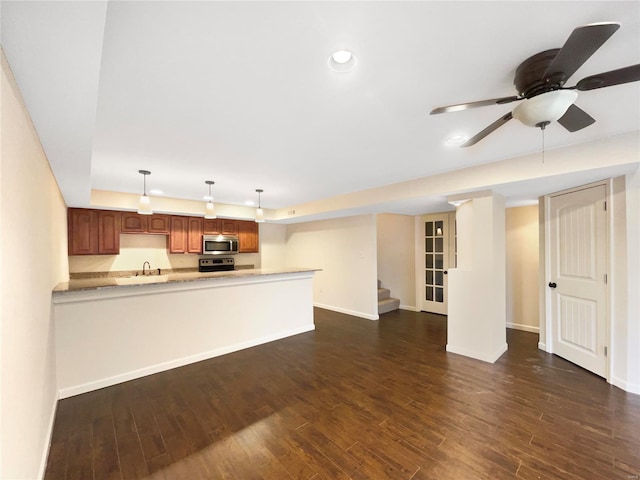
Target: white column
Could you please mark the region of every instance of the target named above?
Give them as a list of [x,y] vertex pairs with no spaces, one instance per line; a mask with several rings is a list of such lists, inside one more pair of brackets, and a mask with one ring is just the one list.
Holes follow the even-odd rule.
[[447,351],[493,363],[507,350],[506,335],[505,202],[503,197],[491,191],[483,191],[448,198],[449,202],[457,206],[456,214],[458,241],[458,267],[449,271],[448,288],[448,336]]

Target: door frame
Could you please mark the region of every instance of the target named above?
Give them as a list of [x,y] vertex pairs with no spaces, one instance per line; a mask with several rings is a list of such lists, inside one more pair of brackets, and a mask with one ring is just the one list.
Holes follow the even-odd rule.
[[[424,244],[424,235],[423,231],[424,225],[424,217],[431,216],[443,216],[447,217],[448,229],[448,236],[446,243],[446,247],[448,250],[445,260],[447,264],[447,271],[455,268],[456,258],[456,241],[455,237],[456,219],[456,210],[449,211],[419,214],[414,217],[414,250],[416,311],[422,311],[422,298],[424,295],[424,263],[425,259]],[[440,315],[448,315],[448,277],[445,273],[445,304],[447,307],[445,312]]]
[[608,349],[606,357],[605,378],[607,382],[611,384],[613,336],[611,327],[612,315],[611,291],[613,280],[611,267],[613,263],[611,257],[612,253],[613,215],[611,215],[612,205],[612,179],[608,179],[548,194],[542,198],[543,206],[539,212],[544,214],[540,216],[540,239],[543,243],[544,252],[541,252],[540,288],[540,311],[544,318],[540,318],[540,330],[538,347],[542,350],[554,354],[553,333],[555,326],[553,321],[551,297],[548,284],[551,280],[551,263],[550,210],[550,199],[554,196],[572,193],[598,186],[605,186],[605,201],[607,206],[605,224],[606,231],[605,236],[605,255],[607,278],[605,286],[605,310],[606,314],[605,323],[605,336]]

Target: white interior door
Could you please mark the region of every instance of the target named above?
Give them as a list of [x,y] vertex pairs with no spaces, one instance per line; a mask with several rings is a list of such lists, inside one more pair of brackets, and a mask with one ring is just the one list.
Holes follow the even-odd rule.
[[550,275],[548,287],[550,292],[552,340],[554,353],[601,376],[606,376],[607,368],[606,352],[607,318],[607,289],[606,285],[607,253],[607,240],[606,185],[602,185],[550,197]]
[[449,248],[450,241],[449,216],[446,212],[442,214],[426,215],[422,217],[420,227],[421,231],[423,259],[418,264],[421,268],[422,273],[421,277],[422,291],[420,306],[420,310],[446,315],[447,313],[447,269],[449,265]]

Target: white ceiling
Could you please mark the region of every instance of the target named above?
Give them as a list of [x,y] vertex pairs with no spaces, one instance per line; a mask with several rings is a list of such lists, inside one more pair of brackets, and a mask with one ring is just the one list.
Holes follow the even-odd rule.
[[[258,2],[108,1],[48,2],[2,1],[2,44],[68,206],[88,206],[90,189],[140,193],[143,185],[138,169],[150,169],[147,189],[161,189],[168,198],[200,199],[208,192],[204,180],[215,180],[214,200],[235,205],[258,199],[254,189],[263,187],[262,207],[277,209],[537,152],[541,149],[541,133],[514,120],[471,148],[444,147],[445,138],[457,134],[471,136],[513,108],[513,103],[429,117],[428,112],[436,106],[517,94],[511,82],[518,64],[541,50],[561,47],[575,26],[601,21],[619,21],[623,27],[568,81],[569,86],[586,76],[640,62],[640,1],[483,2]],[[545,149],[552,150],[640,130],[640,82],[581,93],[576,103],[598,121],[580,132],[569,133],[556,123],[545,130]],[[327,67],[328,56],[337,49],[353,50],[358,62],[352,71],[338,74]],[[505,194],[519,201],[535,198],[545,187],[544,180],[503,187]],[[398,213],[415,213],[406,204],[399,202],[385,206]],[[424,197],[424,208],[438,208],[443,199]],[[556,188],[584,180],[567,176]]]

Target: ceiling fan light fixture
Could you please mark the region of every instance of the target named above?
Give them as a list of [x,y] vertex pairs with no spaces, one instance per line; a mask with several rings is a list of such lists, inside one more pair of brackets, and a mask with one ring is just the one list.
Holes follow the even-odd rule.
[[562,117],[577,98],[577,92],[573,90],[553,90],[522,101],[513,111],[513,117],[528,126],[534,127],[556,121]]

